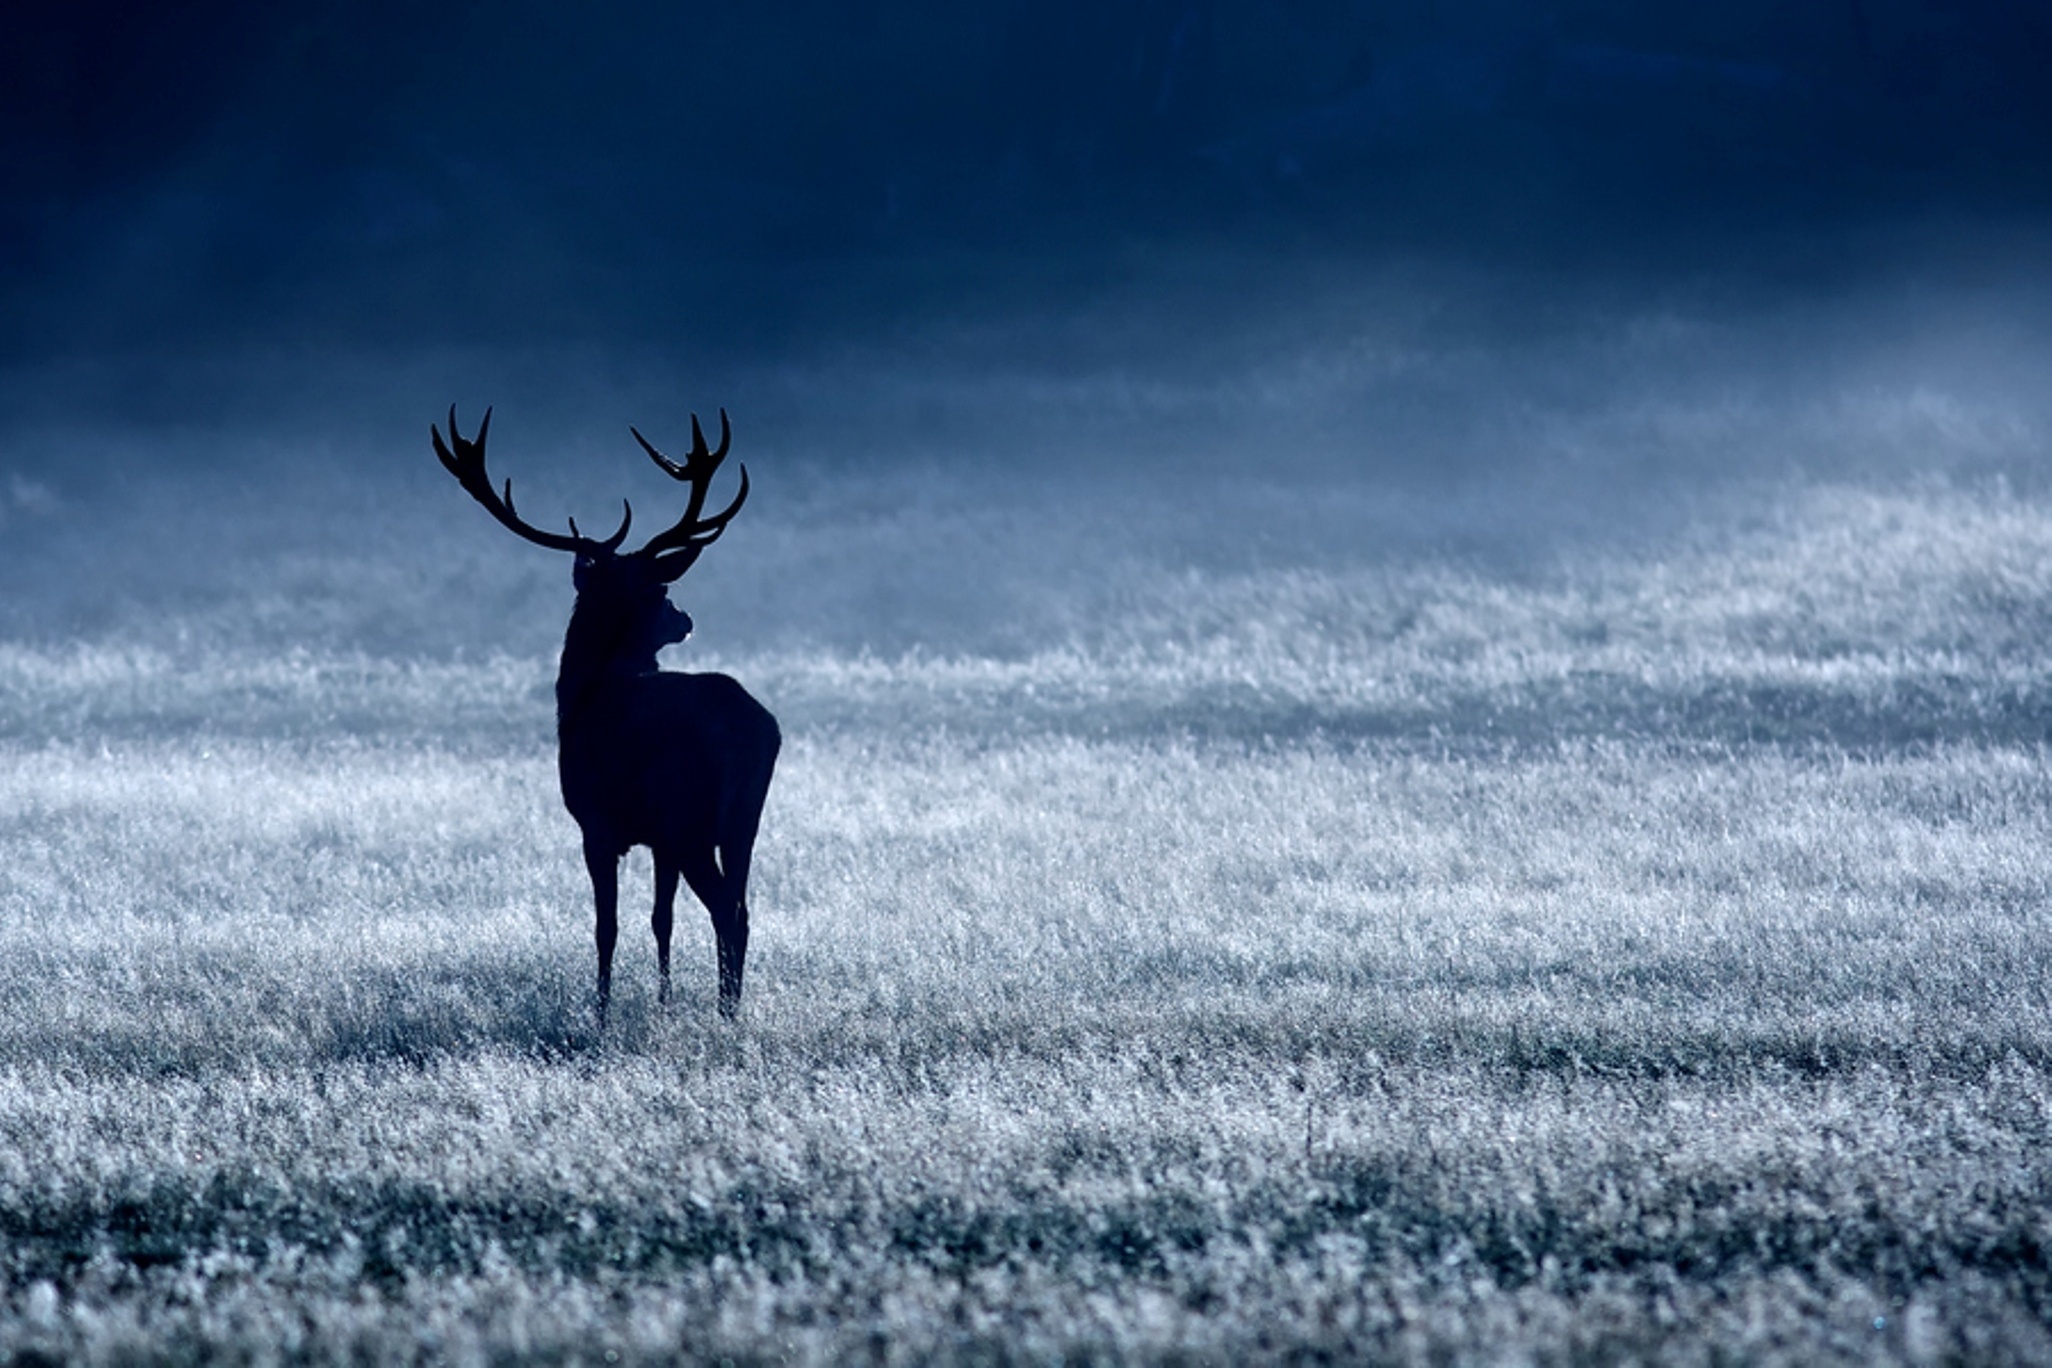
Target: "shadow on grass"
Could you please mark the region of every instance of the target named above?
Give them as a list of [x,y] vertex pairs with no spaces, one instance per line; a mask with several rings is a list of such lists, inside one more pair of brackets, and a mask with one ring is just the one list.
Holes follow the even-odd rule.
[[658,1009],[651,985],[616,988],[611,1022],[601,1031],[582,963],[574,969],[536,956],[506,957],[480,953],[450,962],[362,962],[325,968],[315,982],[301,976],[304,967],[260,952],[213,952],[187,956],[175,973],[149,978],[75,971],[45,985],[0,1023],[0,1063],[100,1077],[197,1078],[217,1071],[349,1064],[417,1067],[484,1054],[562,1062],[650,1048],[669,1018],[689,1016],[688,1003]]

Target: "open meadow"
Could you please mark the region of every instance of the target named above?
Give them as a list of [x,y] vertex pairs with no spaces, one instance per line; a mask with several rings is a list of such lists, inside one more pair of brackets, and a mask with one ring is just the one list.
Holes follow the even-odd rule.
[[[642,852],[628,860],[613,1022],[595,1030],[589,890],[556,788],[549,687],[569,596],[561,558],[514,543],[433,466],[423,405],[399,454],[262,449],[216,469],[155,471],[143,455],[101,481],[22,437],[0,458],[0,1361],[1801,1362],[2052,1360],[2052,494],[2043,414],[1996,381],[1983,391],[1874,370],[1782,390],[1671,383],[1677,350],[1746,351],[1757,339],[1672,329],[1616,343],[1655,379],[1549,399],[1544,372],[1473,443],[1522,442],[1530,460],[1392,470],[1372,453],[1298,462],[1125,460],[1066,435],[1062,461],[809,463],[797,437],[766,452],[736,423],[757,492],[731,533],[681,585],[700,637],[666,661],[739,676],[784,721],[785,752],[757,850],[754,949],[740,1020],[713,1015],[712,937],[682,897],[677,996],[658,1007]],[[607,410],[605,443],[553,465],[501,395],[494,466],[522,487],[522,509],[660,499],[623,435],[630,417],[659,440],[683,420]],[[1301,407],[1307,390],[1457,393],[1498,362],[1461,351],[1397,365],[1372,347],[1216,399]],[[1140,384],[1111,396],[1049,381],[1014,401],[1116,410],[1130,429],[1204,419]]]

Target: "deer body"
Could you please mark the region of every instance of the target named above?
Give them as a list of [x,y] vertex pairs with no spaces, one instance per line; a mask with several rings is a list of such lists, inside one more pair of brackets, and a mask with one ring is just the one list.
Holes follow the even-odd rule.
[[579,826],[595,899],[599,999],[608,999],[617,929],[617,872],[619,860],[635,845],[650,848],[655,868],[655,901],[651,921],[657,952],[660,997],[668,1000],[673,903],[679,876],[711,914],[717,944],[720,1010],[731,1016],[738,1007],[749,932],[746,891],[753,846],[781,740],[774,717],[730,677],[719,674],[648,673],[608,681],[592,689],[579,712],[559,717],[559,772],[564,803]]
[[655,901],[650,923],[656,940],[660,998],[668,1000],[673,902],[680,877],[712,917],[717,947],[720,1011],[730,1017],[738,1010],[748,939],[747,884],[754,842],[781,741],[774,717],[728,675],[660,672],[656,653],[690,635],[692,620],[668,600],[667,588],[717,536],[747,497],[746,470],[736,500],[722,514],[700,518],[707,485],[729,445],[724,412],[719,451],[709,451],[694,417],[694,452],[679,466],[642,441],[652,460],[692,489],[684,519],[633,554],[616,551],[631,522],[631,507],[613,537],[602,540],[546,533],[522,523],[512,506],[510,481],[503,497],[492,489],[482,463],[489,411],[474,442],[457,436],[451,411],[452,453],[435,431],[436,453],[459,482],[504,524],[530,541],[577,554],[572,580],[577,592],[557,679],[559,771],[563,801],[580,828],[596,906],[597,1002],[601,1022],[606,1014],[617,933],[618,861],[634,845],[649,847],[655,867]]

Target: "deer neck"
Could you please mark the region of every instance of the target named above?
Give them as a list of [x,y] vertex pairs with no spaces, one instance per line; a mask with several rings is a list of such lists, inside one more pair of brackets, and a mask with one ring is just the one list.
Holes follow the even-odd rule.
[[595,620],[592,615],[573,611],[560,660],[556,686],[559,732],[571,730],[596,707],[602,710],[609,687],[636,677],[655,673],[658,667],[653,651],[621,640],[618,627]]

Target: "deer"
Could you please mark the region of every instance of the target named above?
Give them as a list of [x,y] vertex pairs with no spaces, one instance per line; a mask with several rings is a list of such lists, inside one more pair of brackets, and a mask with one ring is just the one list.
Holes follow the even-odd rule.
[[709,448],[696,413],[691,416],[692,448],[681,464],[665,456],[630,426],[630,433],[659,469],[689,487],[682,517],[634,551],[621,552],[634,516],[626,499],[619,528],[602,540],[583,536],[572,517],[568,536],[532,527],[515,510],[510,478],[498,492],[485,468],[490,408],[472,439],[462,437],[451,405],[448,440],[431,424],[432,448],[443,466],[499,523],[531,544],[572,554],[574,599],[555,683],[561,796],[579,829],[596,908],[596,1015],[601,1028],[607,1021],[617,929],[619,860],[635,845],[649,848],[654,864],[654,933],[661,1005],[669,1002],[673,905],[679,876],[710,914],[716,941],[719,1014],[730,1021],[739,1010],[749,933],[747,890],[753,849],[782,737],[771,712],[727,674],[662,671],[657,652],[690,636],[693,620],[670,601],[668,591],[738,514],[750,491],[745,463],[733,501],[717,514],[703,515],[710,484],[731,448],[731,426],[722,407],[718,448]]

